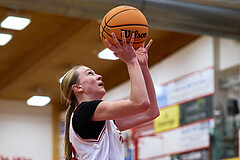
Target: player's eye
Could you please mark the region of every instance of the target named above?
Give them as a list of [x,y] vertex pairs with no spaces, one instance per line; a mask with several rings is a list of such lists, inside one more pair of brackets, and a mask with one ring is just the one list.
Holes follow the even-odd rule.
[[93,72],[92,71],[88,71],[88,75],[93,75]]

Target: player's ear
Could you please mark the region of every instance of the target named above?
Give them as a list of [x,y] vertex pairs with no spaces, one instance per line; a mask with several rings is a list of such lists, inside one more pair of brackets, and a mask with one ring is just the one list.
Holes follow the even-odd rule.
[[83,92],[83,87],[82,89],[81,85],[77,84],[73,84],[75,85],[72,85],[72,90],[75,92]]

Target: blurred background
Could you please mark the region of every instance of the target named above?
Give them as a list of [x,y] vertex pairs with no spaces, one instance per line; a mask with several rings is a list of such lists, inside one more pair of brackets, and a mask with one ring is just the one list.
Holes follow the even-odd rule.
[[[128,98],[129,94],[129,79],[125,65],[120,60],[110,60],[98,58],[98,54],[105,48],[99,36],[100,24],[103,17],[111,8],[121,5],[128,5],[136,7],[143,12],[149,22],[149,32],[147,40],[154,39],[149,52],[149,63],[156,89],[161,116],[153,121],[133,129],[123,132],[125,148],[125,158],[131,160],[208,160],[226,159],[239,157],[239,121],[240,77],[239,73],[240,67],[240,1],[234,0],[117,0],[0,0],[0,137],[0,160],[56,160],[63,159],[64,116],[66,108],[60,96],[59,81],[68,69],[79,64],[88,66],[103,76],[103,80],[108,93],[103,99],[112,100]],[[15,17],[18,21],[23,20],[20,24],[8,29],[6,25],[8,20]],[[40,102],[46,101],[46,104],[32,104],[30,97],[42,96]],[[25,21],[27,26],[21,26]]]

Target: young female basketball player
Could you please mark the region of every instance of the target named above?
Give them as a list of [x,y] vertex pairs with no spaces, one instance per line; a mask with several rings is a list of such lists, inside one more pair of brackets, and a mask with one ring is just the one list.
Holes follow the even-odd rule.
[[102,76],[97,74],[90,68],[83,66],[77,66],[68,71],[65,75],[61,85],[61,90],[64,96],[70,105],[67,111],[66,118],[65,145],[65,160],[77,159],[86,160],[124,160],[123,141],[120,131],[126,130],[154,119],[159,116],[159,112],[154,87],[148,66],[148,57],[147,53],[150,46],[151,47],[152,39],[144,49],[144,45],[137,50],[133,48],[134,35],[133,34],[130,43],[126,43],[125,33],[122,31],[122,39],[123,43],[121,46],[114,33],[113,36],[116,47],[106,40],[106,42],[110,49],[114,51],[115,55],[126,64],[130,78],[131,86],[130,100],[121,100],[110,102],[101,100],[106,93],[102,79]]

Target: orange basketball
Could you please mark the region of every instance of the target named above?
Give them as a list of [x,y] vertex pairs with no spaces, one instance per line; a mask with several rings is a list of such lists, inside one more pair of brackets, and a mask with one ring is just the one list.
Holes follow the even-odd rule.
[[116,35],[120,43],[122,43],[122,39],[121,34],[122,31],[125,31],[125,34],[127,42],[130,42],[131,37],[133,32],[135,36],[134,39],[133,47],[136,49],[140,47],[145,41],[148,34],[148,25],[147,21],[145,17],[141,11],[134,7],[128,6],[119,6],[110,10],[104,17],[101,23],[100,28],[100,35],[101,39],[105,45],[107,47],[108,47],[105,42],[105,39],[109,39],[107,40],[114,45],[115,45],[114,41],[113,41],[111,33],[114,32]]

